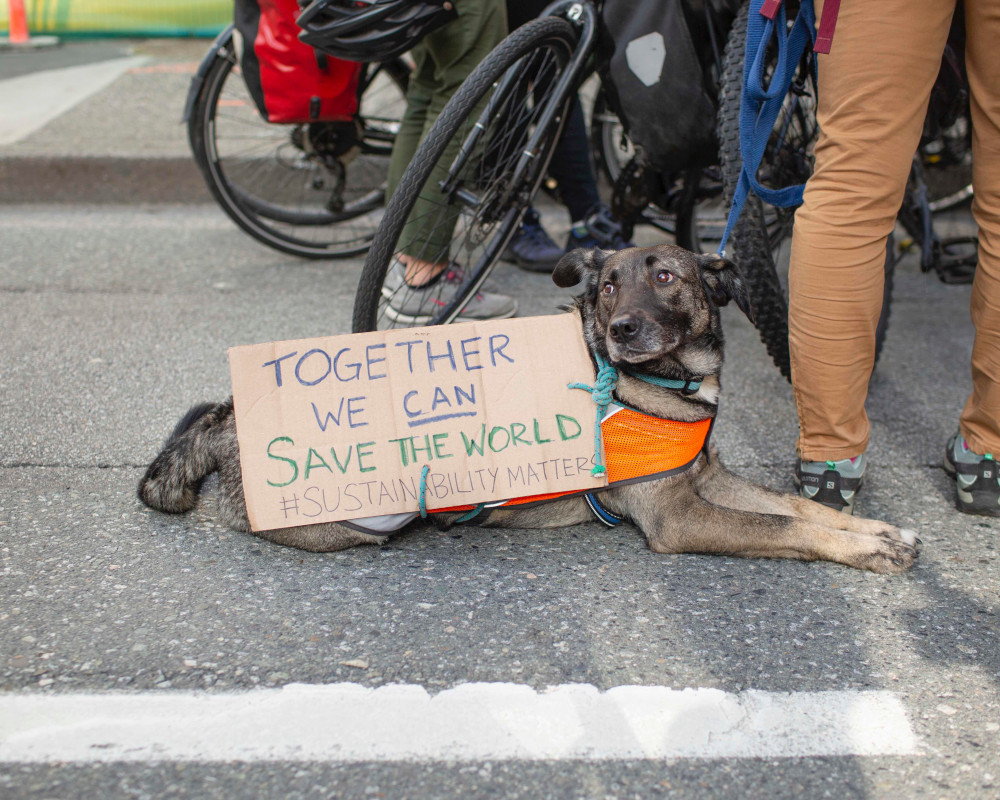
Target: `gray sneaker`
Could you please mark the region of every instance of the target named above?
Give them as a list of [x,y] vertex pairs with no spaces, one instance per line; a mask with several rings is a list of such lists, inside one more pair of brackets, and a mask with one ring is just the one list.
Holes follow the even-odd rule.
[[[456,267],[448,267],[440,275],[422,287],[412,287],[405,282],[405,269],[401,262],[394,260],[387,272],[382,288],[382,295],[388,302],[385,308],[385,314],[391,321],[412,325],[422,325],[431,323],[437,313],[446,306],[465,280],[464,272]],[[517,302],[509,296],[484,289],[475,294],[460,313],[455,321],[474,321],[512,318],[517,312]]]
[[993,516],[1000,516],[1000,479],[998,479],[997,464],[993,454],[980,455],[973,452],[961,433],[956,433],[947,443],[944,465],[945,470],[955,477],[957,490],[956,506],[960,511],[973,514]]
[[854,458],[836,461],[814,462],[797,459],[794,479],[800,495],[847,514],[853,514],[856,493],[861,488],[866,464],[864,453]]

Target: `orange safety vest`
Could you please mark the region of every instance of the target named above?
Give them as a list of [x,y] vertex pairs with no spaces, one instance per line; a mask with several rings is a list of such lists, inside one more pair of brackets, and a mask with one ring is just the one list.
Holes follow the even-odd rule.
[[[540,503],[577,495],[584,495],[596,516],[607,524],[611,525],[594,506],[593,494],[615,486],[658,479],[681,473],[693,466],[700,454],[707,451],[709,435],[714,420],[710,418],[694,422],[684,422],[655,417],[613,402],[601,423],[604,462],[607,472],[608,486],[592,490],[582,490],[534,495],[488,504],[490,508]],[[474,504],[441,509],[435,509],[433,513],[475,510]]]

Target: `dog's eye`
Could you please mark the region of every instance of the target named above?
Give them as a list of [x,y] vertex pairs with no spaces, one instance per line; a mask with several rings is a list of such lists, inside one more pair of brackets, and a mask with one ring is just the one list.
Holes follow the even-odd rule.
[[658,283],[665,284],[669,283],[674,280],[675,276],[672,272],[665,270],[659,270],[656,275],[656,280]]
[[615,292],[615,288],[612,283],[608,282],[603,285],[602,290],[603,294],[607,295],[611,295]]

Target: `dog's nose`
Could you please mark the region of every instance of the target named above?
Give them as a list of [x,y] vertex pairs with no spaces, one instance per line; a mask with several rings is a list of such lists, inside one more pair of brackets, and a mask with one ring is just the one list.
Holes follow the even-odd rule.
[[609,328],[612,337],[615,341],[622,342],[626,342],[634,338],[639,331],[641,324],[638,318],[630,314],[625,314],[616,318],[610,323]]

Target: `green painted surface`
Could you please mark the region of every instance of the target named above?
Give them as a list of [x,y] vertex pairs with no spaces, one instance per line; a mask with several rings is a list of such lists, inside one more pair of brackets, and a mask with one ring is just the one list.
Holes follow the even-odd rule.
[[[133,36],[213,36],[233,20],[233,0],[92,0],[24,0],[29,34],[53,34],[64,36],[128,35]],[[7,3],[0,3],[0,32],[8,29]]]

